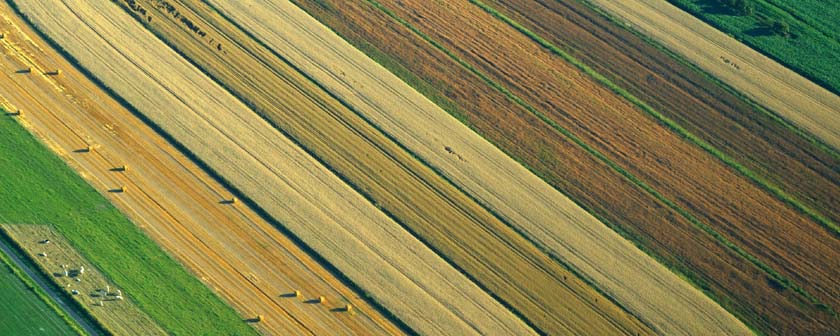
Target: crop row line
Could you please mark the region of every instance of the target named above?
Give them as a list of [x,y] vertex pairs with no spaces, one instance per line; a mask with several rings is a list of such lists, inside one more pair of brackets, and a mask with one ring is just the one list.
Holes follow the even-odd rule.
[[[479,70],[403,19],[390,10],[374,0],[365,0],[369,3],[429,43],[498,91],[502,93],[509,99],[527,110],[549,125],[559,133],[567,138],[634,184],[688,220],[697,228],[710,235],[724,246],[731,249],[769,275],[771,279],[783,286],[792,288],[798,293],[813,302],[822,306],[827,307],[819,302],[815,297],[783,276],[761,261],[736,245],[715,230],[704,223],[626,170],[611,160],[598,150],[588,145],[582,140],[513,93],[507,88],[491,79]],[[474,4],[493,15],[502,18],[512,21],[488,6],[475,0],[469,0]],[[697,287],[698,281],[692,281],[693,285]],[[657,260],[661,262],[661,258],[653,256]],[[611,297],[604,292],[604,296]],[[584,66],[581,62],[576,62]],[[646,249],[646,253],[651,254]],[[528,30],[520,26],[524,30]]]
[[[614,92],[620,95],[680,135],[711,154],[743,175],[751,179],[754,183],[777,196],[782,201],[801,211],[828,229],[836,236],[840,236],[840,229],[837,225],[806,207],[774,185],[759,177],[753,172],[713,146],[693,134],[671,119],[657,111],[650,106],[593,69],[508,17],[478,0],[469,1],[522,33],[541,45],[575,66]],[[786,287],[792,288],[815,304],[829,308],[815,297],[749,253],[730,241],[718,232],[704,223],[651,187],[620,167],[593,148],[600,160],[607,160],[609,165],[617,167],[621,172],[648,192],[695,224],[722,243],[750,261],[773,277],[773,280]]]

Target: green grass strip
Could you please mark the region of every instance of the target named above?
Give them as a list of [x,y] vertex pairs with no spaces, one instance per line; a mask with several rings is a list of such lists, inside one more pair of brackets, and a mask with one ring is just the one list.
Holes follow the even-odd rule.
[[603,85],[632,103],[664,125],[682,137],[690,141],[749,179],[754,183],[777,198],[810,218],[827,229],[836,237],[840,237],[840,227],[814,210],[800,202],[795,198],[789,195],[785,191],[764,179],[712,145],[693,134],[671,119],[657,111],[650,106],[593,69],[521,25],[515,21],[478,0],[469,1],[516,29],[536,42],[573,65]]
[[69,317],[70,316],[54,302],[41,287],[34,283],[34,281],[27,275],[13,262],[7,257],[3,251],[0,251],[0,261],[7,266],[16,277],[42,301],[64,321],[72,331],[80,335],[87,335],[87,334],[76,321]]
[[766,273],[768,277],[781,287],[792,289],[815,304],[827,310],[836,315],[827,305],[821,303],[812,295],[780,274],[757,258],[741,248],[679,206],[598,151],[542,113],[506,88],[489,77],[447,49],[427,35],[385,7],[374,0],[365,0],[369,3],[419,36],[478,77],[495,89],[504,94],[511,100],[524,108],[552,127],[563,135],[630,181],[685,218],[695,226],[713,237],[724,246],[731,249]]

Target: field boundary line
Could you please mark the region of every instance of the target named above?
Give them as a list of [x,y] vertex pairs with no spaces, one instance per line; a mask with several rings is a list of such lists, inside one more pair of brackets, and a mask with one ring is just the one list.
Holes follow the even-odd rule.
[[[782,286],[792,288],[798,293],[810,301],[823,307],[829,308],[820,302],[813,296],[765,264],[724,237],[712,228],[705,224],[624,169],[568,131],[530,105],[521,98],[515,95],[502,85],[494,81],[474,67],[432,39],[427,35],[374,0],[364,0],[372,5],[399,23],[448,56],[492,87],[502,93],[509,99],[527,110],[549,125],[558,132],[614,170],[664,204],[688,220],[697,228],[712,236],[719,243],[726,247],[731,249],[763,271],[774,281]],[[691,282],[693,286],[705,293],[695,282]],[[600,288],[594,287],[600,292]],[[654,257],[657,261],[661,259]],[[623,308],[621,304],[615,303]],[[612,299],[609,295],[604,295]]]
[[577,59],[503,14],[478,0],[468,0],[473,4],[502,21],[574,66],[604,86],[625,99],[683,138],[704,150],[723,163],[749,179],[755,184],[799,212],[807,216],[825,228],[837,238],[840,238],[840,227],[816,211],[803,204],[780,188],[769,182],[715,147],[684,128],[676,122],[654,109],[646,103]]

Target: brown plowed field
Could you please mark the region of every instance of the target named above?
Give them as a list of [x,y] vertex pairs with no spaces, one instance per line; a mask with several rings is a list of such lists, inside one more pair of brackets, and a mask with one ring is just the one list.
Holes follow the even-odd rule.
[[603,18],[576,1],[532,0],[492,1],[486,2],[590,66],[670,118],[747,166],[835,222],[840,222],[840,159],[827,153],[795,133],[696,72],[643,41],[638,37]]
[[[24,110],[23,123],[36,134],[158,243],[246,318],[261,314],[267,319],[254,327],[268,334],[340,333],[345,334],[403,334],[398,326],[363,299],[361,294],[345,285],[294,241],[259,216],[245,204],[226,205],[219,202],[230,197],[231,191],[223,186],[78,71],[19,19],[5,2],[0,2],[1,24],[6,36],[2,41],[2,82],[0,92],[5,106]],[[355,314],[331,312],[331,308],[342,307],[345,302],[355,305]],[[328,299],[326,307],[302,302],[321,294]],[[91,153],[74,152],[92,143],[96,149]],[[280,297],[294,290],[300,290],[302,298]],[[32,65],[36,72],[30,75],[15,72]],[[126,193],[107,193],[121,185],[129,187]],[[62,69],[61,76],[46,76],[42,72]],[[126,164],[130,169],[126,172],[116,172],[111,169]],[[310,321],[298,320],[297,316],[312,317]]]
[[[550,333],[625,333],[650,332],[643,325],[590,288],[515,232],[419,162],[349,109],[333,98],[237,28],[203,6],[185,2],[170,1],[171,7],[156,7],[152,1],[136,1],[135,8],[123,7],[149,23],[150,28],[263,114],[266,118],[368,196],[452,262],[540,329]],[[182,20],[188,19],[197,30],[187,29]]]
[[[786,333],[823,333],[836,327],[836,320],[807,304],[791,290],[777,290],[768,281],[766,275],[695,228],[682,218],[621,178],[580,149],[567,142],[543,123],[460,67],[446,56],[365,2],[329,1],[295,1],[309,12],[367,52],[388,56],[390,64],[397,64],[400,69],[440,88],[435,90],[426,84],[426,91],[443,99],[458,109],[473,127],[511,154],[527,164],[552,184],[570,195],[589,209],[623,228],[671,265],[697,279],[727,307],[743,316],[758,329]],[[547,59],[552,58],[531,46],[523,49]],[[809,223],[815,232],[825,231]],[[817,262],[828,263],[832,262],[818,257]],[[520,54],[523,59],[531,58]],[[460,19],[451,22],[465,22]]]

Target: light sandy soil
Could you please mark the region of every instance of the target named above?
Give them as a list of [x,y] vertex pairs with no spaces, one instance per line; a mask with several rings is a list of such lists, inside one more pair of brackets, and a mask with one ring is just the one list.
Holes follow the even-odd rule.
[[808,131],[835,149],[840,149],[840,98],[789,69],[665,1],[659,0],[636,0],[630,1],[590,0],[595,4],[632,27],[651,37],[719,79],[803,129]]
[[[81,305],[111,333],[118,335],[167,335],[165,331],[130,299],[131,293],[122,291],[117,285],[110,281],[94,266],[69,244],[64,237],[50,229],[48,225],[18,224],[0,224],[0,230],[5,231],[25,253],[29,255],[45,274],[51,274],[54,282]],[[40,243],[46,239],[50,240],[48,244]],[[71,294],[74,289],[78,294]],[[81,267],[85,270],[80,273]],[[63,275],[66,269],[67,276]],[[121,298],[117,298],[118,292]]]
[[[245,204],[228,205],[218,203],[232,194],[155,132],[75,69],[19,20],[5,2],[0,2],[3,18],[0,24],[7,37],[0,43],[2,52],[0,96],[4,107],[24,110],[22,122],[125,213],[168,252],[248,319],[262,313],[266,320],[254,326],[266,334],[322,334],[326,332],[341,334],[402,334],[398,327],[362,298],[360,293],[349,288],[297,244],[259,216]],[[322,306],[304,302],[323,295],[328,302]],[[96,148],[93,153],[74,153],[89,143]],[[106,192],[122,185],[128,186],[128,192],[121,194]],[[345,302],[354,305],[353,313],[332,310],[344,307]],[[15,73],[27,66],[33,66],[37,74]],[[110,170],[124,164],[129,165],[129,172],[116,172]],[[60,76],[42,75],[42,71],[63,70]],[[299,289],[301,298],[280,297]]]
[[37,27],[53,38],[85,67],[214,170],[263,207],[266,211],[407,324],[423,334],[532,334],[522,322],[364,199],[290,141],[146,31],[111,2],[57,1],[18,1],[19,6],[35,23]]
[[750,334],[749,330],[740,322],[698,291],[671,273],[568,199],[522,167],[394,76],[287,1],[243,1],[209,0],[224,14],[238,22],[321,84],[346,101],[413,152],[438,169],[451,180],[509,221],[536,243],[575,267],[642,319],[665,334]]

